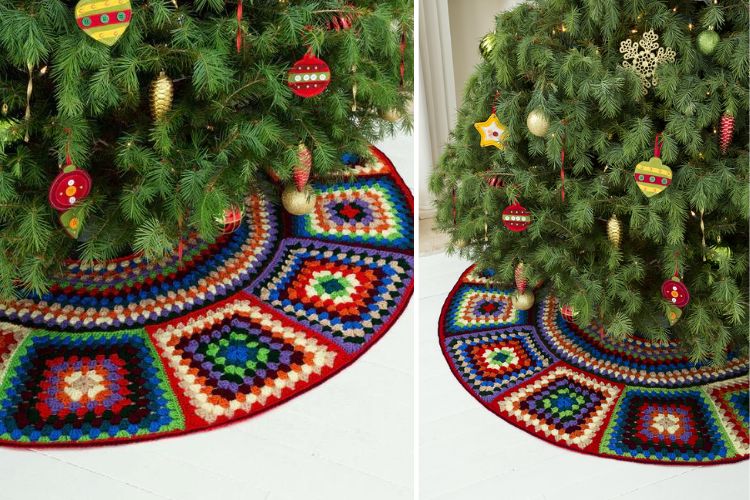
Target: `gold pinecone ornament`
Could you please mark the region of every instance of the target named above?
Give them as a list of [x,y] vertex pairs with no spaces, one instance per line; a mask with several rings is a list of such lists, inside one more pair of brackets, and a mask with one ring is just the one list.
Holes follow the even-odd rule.
[[616,215],[612,215],[607,223],[607,233],[609,241],[617,248],[619,248],[621,243],[622,233],[622,227],[620,222]]
[[151,83],[151,109],[154,120],[159,121],[163,120],[167,113],[171,110],[174,92],[174,86],[172,80],[166,75],[164,71],[161,71],[158,77]]

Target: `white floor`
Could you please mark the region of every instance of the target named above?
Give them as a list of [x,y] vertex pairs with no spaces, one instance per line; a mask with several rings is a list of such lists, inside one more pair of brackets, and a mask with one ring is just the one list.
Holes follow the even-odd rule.
[[442,356],[437,337],[437,322],[444,299],[469,262],[442,254],[420,258],[419,276],[420,394],[420,496],[422,500],[473,500],[485,498],[515,500],[614,500],[746,500],[750,498],[748,483],[750,476],[747,462],[712,467],[686,466],[676,467],[628,463],[584,455],[556,447],[525,433],[506,423],[483,407],[458,384]]
[[[113,447],[72,450],[17,450],[0,448],[0,498],[11,500],[66,500],[70,499],[137,500],[144,499],[303,500],[410,500],[413,495],[413,305],[410,305],[390,332],[357,362],[324,384],[277,408],[252,419],[212,431],[165,440]],[[402,137],[380,144],[381,148],[401,171],[408,186],[413,187],[412,137]]]

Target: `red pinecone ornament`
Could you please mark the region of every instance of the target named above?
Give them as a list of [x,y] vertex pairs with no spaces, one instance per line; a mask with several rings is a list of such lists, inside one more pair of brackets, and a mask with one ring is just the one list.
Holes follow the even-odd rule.
[[734,129],[735,120],[734,116],[726,113],[721,116],[720,123],[720,150],[722,154],[726,154],[731,143]]
[[519,294],[525,294],[528,284],[528,280],[525,276],[524,269],[524,264],[521,262],[516,265],[514,273],[516,289],[517,289]]
[[312,156],[310,150],[303,144],[298,145],[298,161],[293,171],[293,176],[296,188],[299,192],[303,191],[309,180],[312,166]]
[[497,175],[496,176],[492,176],[487,179],[487,181],[488,185],[494,188],[499,188],[504,187],[504,182],[501,176]]

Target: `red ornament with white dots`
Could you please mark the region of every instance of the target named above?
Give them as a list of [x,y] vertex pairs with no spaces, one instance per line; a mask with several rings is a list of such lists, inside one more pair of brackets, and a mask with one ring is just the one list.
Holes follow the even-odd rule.
[[77,203],[85,199],[90,192],[92,185],[92,181],[90,175],[84,170],[73,165],[68,165],[63,170],[53,181],[50,187],[48,195],[50,205],[57,211],[63,212],[71,208]]
[[664,281],[661,288],[662,297],[673,305],[679,308],[684,308],[689,303],[690,295],[687,288],[677,275],[676,275],[669,279]]
[[316,96],[323,92],[329,85],[331,76],[330,69],[326,62],[308,52],[303,58],[294,63],[288,74],[288,85],[295,94],[304,98],[308,98]]
[[531,222],[531,213],[516,201],[502,211],[502,221],[504,226],[508,229],[515,232],[521,232],[527,229]]

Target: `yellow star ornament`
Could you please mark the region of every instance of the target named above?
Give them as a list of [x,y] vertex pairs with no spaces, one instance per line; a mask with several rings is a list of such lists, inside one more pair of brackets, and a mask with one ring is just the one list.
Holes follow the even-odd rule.
[[504,149],[504,138],[506,133],[506,129],[505,125],[501,124],[497,116],[493,112],[486,121],[475,123],[474,126],[480,134],[481,139],[480,146],[485,147],[494,146],[501,150]]

